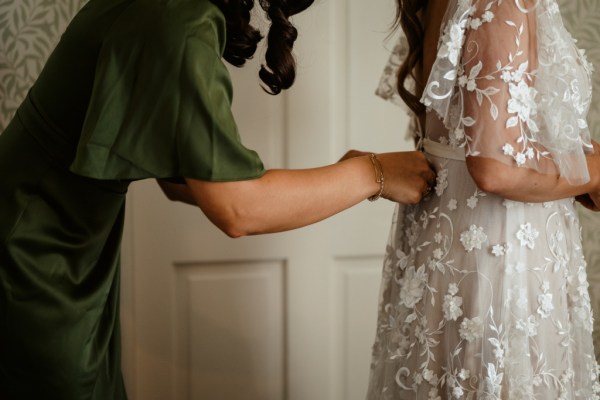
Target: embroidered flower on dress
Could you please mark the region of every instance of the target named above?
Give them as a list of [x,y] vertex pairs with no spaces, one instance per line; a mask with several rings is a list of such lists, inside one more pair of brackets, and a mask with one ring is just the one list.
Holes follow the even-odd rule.
[[530,147],[525,150],[525,154],[528,160],[529,158],[530,160],[534,158],[534,152],[533,148]]
[[554,262],[554,266],[553,268],[554,272],[558,272],[559,270],[567,267],[568,261],[568,257],[564,254],[562,249],[557,247]]
[[443,310],[444,314],[444,318],[449,321],[452,320],[457,320],[463,313],[461,308],[463,301],[462,297],[454,296],[449,289],[449,294],[444,296]]
[[420,344],[425,344],[427,341],[427,319],[428,318],[424,317],[420,319],[419,323],[415,328],[415,335],[417,338]]
[[454,398],[459,399],[464,396],[464,391],[462,387],[460,386],[455,386],[453,389],[452,394]]
[[478,198],[477,197],[473,195],[467,199],[467,206],[472,209],[473,209],[477,206],[478,202]]
[[537,310],[538,314],[544,319],[550,317],[551,313],[554,309],[553,301],[553,295],[550,293],[546,293],[538,295],[538,302],[539,306]]
[[458,287],[459,286],[455,283],[450,283],[448,287],[448,293],[453,296],[457,294],[459,290]]
[[520,152],[516,154],[514,158],[518,166],[520,166],[524,165],[526,161],[526,157],[524,153]]
[[521,309],[521,310],[525,310],[529,307],[528,306],[529,303],[526,289],[521,288],[520,290],[519,288],[519,294],[518,298],[516,302],[517,307]]
[[520,229],[517,233],[516,237],[520,240],[521,246],[526,246],[530,249],[533,250],[535,246],[535,241],[539,236],[539,231],[532,227],[531,223],[528,223],[520,225]]
[[465,138],[465,132],[463,127],[459,127],[453,131],[453,133],[451,141],[451,145],[456,146]]
[[401,280],[400,285],[401,288],[400,293],[400,303],[409,308],[413,308],[422,298],[427,279],[427,275],[425,271],[425,267],[422,265],[417,271],[414,266],[412,266],[405,270],[405,274]]
[[504,359],[504,350],[501,346],[497,345],[499,346],[495,346],[493,353],[495,358],[502,363]]
[[535,319],[534,315],[530,315],[527,320],[520,319],[516,322],[515,326],[517,330],[523,333],[528,337],[533,337],[537,335],[537,328],[539,325]]
[[501,384],[503,379],[503,373],[497,373],[495,365],[491,363],[488,363],[487,370],[487,375],[485,381],[485,391],[490,394],[489,399],[494,399],[499,398]]
[[418,222],[413,220],[408,226],[405,232],[409,245],[409,246],[413,247],[415,245],[422,227],[418,224]]
[[461,232],[460,240],[464,247],[467,252],[470,252],[474,249],[481,249],[481,245],[487,240],[487,236],[484,232],[483,227],[478,227],[475,225],[471,225],[468,231]]
[[[464,74],[459,76],[457,82],[458,86],[463,87],[469,92],[474,92],[477,88],[477,83],[475,79],[477,78],[477,74],[480,72],[482,65],[480,62],[478,65],[472,68],[468,76]],[[464,128],[461,135],[457,135],[457,139],[461,140],[464,136]]]
[[448,203],[447,208],[452,211],[457,209],[457,200],[455,199],[450,199]]
[[507,143],[502,147],[502,149],[504,154],[512,156],[514,154],[514,150],[513,146]]
[[434,387],[435,388],[430,389],[429,393],[428,394],[428,399],[426,400],[441,400],[441,398],[439,395],[438,389]]
[[537,114],[537,106],[536,99],[537,92],[535,88],[528,86],[525,81],[521,80],[518,84],[509,83],[509,92],[511,97],[508,101],[508,112],[512,114],[517,114],[517,117],[512,117],[507,120],[506,127],[508,128],[516,126],[519,120],[526,123],[529,129],[534,132],[538,131],[537,125],[533,122],[532,117]]
[[497,244],[492,247],[492,254],[498,257],[505,255],[505,248],[504,246],[500,244]]
[[482,319],[478,315],[472,319],[464,318],[460,325],[459,331],[460,337],[470,343],[482,337],[484,328]]
[[436,180],[435,192],[438,197],[442,196],[444,190],[448,187],[448,183],[447,179],[448,175],[448,169],[442,169],[437,173]]
[[407,266],[409,262],[409,255],[405,254],[402,250],[398,249],[396,251],[396,256],[398,260],[396,264],[396,266],[400,268],[403,271]]
[[485,22],[490,22],[492,21],[494,17],[494,13],[488,10],[489,11],[484,12],[484,13],[482,16],[482,20]]
[[443,37],[441,39],[442,44],[438,53],[438,57],[447,58],[455,67],[458,63],[461,52],[464,39],[464,27],[465,21],[446,26]]
[[433,386],[437,386],[439,382],[439,378],[432,370],[425,368],[423,372],[423,377],[427,382]]
[[478,18],[473,18],[470,23],[469,25],[471,29],[475,30],[482,26],[482,20]]
[[420,385],[422,384],[423,380],[422,374],[418,372],[415,372],[413,376],[413,382],[414,380],[415,384]]
[[510,243],[507,243],[503,244],[495,244],[492,248],[492,254],[496,256],[496,257],[500,257],[510,252],[512,248]]

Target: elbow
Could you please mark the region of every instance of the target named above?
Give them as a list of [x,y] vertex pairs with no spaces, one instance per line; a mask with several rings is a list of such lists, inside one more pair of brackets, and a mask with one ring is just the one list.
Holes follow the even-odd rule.
[[467,157],[467,165],[469,172],[477,187],[484,192],[497,195],[504,197],[510,192],[515,180],[511,175],[511,168],[497,161],[480,157]]
[[236,224],[224,224],[220,225],[217,225],[219,229],[229,237],[234,239],[243,237],[249,235],[249,233],[241,227]]
[[233,210],[229,210],[220,213],[216,216],[209,216],[212,222],[224,233],[231,238],[240,238],[246,236],[252,235],[253,231],[250,227],[250,219]]
[[212,221],[217,227],[221,231],[231,238],[239,238],[250,235],[250,233],[244,224],[234,218],[223,217]]
[[499,195],[503,192],[503,184],[495,177],[491,176],[486,176],[472,175],[474,181],[479,190],[487,193]]

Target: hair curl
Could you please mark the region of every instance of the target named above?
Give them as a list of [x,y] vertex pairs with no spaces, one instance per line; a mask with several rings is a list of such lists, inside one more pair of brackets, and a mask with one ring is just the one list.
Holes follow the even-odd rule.
[[[400,68],[398,74],[398,91],[400,96],[411,110],[417,115],[422,115],[425,111],[424,105],[419,101],[424,88],[420,78],[415,73],[417,69],[422,66],[423,60],[424,29],[420,15],[427,7],[428,0],[397,0],[397,5],[395,21],[393,27],[394,30],[401,28],[406,36],[409,46],[408,54]],[[413,78],[416,83],[416,94],[406,89],[405,82],[409,76]]]
[[[265,56],[266,65],[262,65],[258,75],[267,88],[263,87],[268,93],[275,95],[292,86],[295,80],[296,72],[296,63],[293,53],[293,46],[298,34],[296,29],[289,20],[290,17],[308,8],[315,0],[259,0],[260,6],[266,13],[271,23],[267,37],[267,48]],[[258,44],[263,37],[259,30],[250,25],[250,12],[254,6],[255,0],[211,0],[223,13],[226,19],[227,29],[227,39],[223,58],[231,64],[237,67],[243,67],[246,61],[254,56]]]

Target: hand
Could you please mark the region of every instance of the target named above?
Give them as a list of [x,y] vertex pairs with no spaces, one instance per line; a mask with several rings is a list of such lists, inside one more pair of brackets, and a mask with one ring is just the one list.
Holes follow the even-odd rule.
[[422,152],[414,151],[408,152],[399,152],[378,154],[377,157],[382,165],[385,182],[383,197],[392,201],[409,204],[415,204],[421,201],[423,197],[427,195],[433,186],[435,182],[436,175]]

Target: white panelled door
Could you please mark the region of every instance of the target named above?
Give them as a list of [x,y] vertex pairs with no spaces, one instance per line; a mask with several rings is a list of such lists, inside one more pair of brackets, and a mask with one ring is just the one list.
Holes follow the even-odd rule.
[[[198,209],[166,200],[154,181],[133,184],[128,202],[128,220],[124,243],[123,302],[124,362],[128,391],[132,400],[351,400],[364,398],[369,369],[371,343],[373,339],[381,267],[393,206],[389,201],[366,202],[325,222],[292,232],[231,240],[213,226]],[[373,93],[387,57],[384,40],[394,12],[394,0],[317,0],[310,10],[294,19],[300,34],[296,47],[299,66],[297,83],[289,93],[275,97],[264,94],[258,84],[256,62],[241,70],[232,70],[235,90],[234,110],[245,145],[258,151],[268,168],[306,168],[334,162],[350,147],[379,152],[410,148],[404,139],[405,113],[375,97]]]

